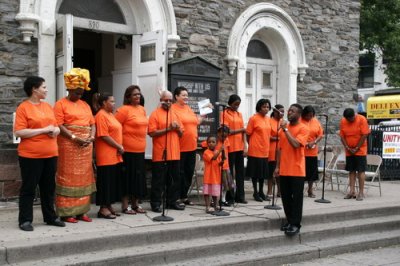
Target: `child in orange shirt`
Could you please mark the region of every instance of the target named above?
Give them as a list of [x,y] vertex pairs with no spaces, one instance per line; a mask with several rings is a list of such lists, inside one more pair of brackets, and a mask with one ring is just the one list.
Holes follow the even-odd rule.
[[[207,139],[207,143],[208,149],[204,150],[203,157],[205,167],[204,171],[203,186],[204,197],[206,209],[206,213],[211,213],[215,212],[217,200],[220,194],[221,184],[221,170],[222,160],[221,155],[224,150],[224,148],[222,144],[219,149],[216,148],[217,144],[217,139],[213,136],[209,136]],[[213,205],[211,208],[210,199],[210,195],[212,198]]]

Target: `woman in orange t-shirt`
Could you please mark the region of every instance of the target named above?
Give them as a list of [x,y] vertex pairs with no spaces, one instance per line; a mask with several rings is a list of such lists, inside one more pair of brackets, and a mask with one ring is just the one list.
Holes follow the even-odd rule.
[[39,185],[40,191],[42,211],[44,220],[48,225],[61,226],[66,226],[57,216],[54,209],[55,177],[58,153],[57,144],[57,136],[60,132],[55,119],[52,107],[44,101],[48,91],[44,79],[36,76],[32,76],[27,78],[24,83],[24,90],[29,98],[21,103],[16,110],[16,116],[14,128],[14,134],[21,139],[18,149],[19,160],[22,182],[20,190],[19,207],[19,226],[21,230],[28,231],[34,231],[32,224],[33,218],[33,203],[37,186]]
[[[143,199],[146,195],[145,162],[146,137],[147,133],[148,121],[144,107],[140,105],[141,89],[136,85],[131,85],[125,90],[124,97],[124,105],[116,110],[115,118],[121,123],[123,131],[123,144],[125,151],[123,155],[123,160],[124,170],[122,186],[123,191],[122,206],[122,212],[126,214],[147,213],[138,203],[139,199]],[[129,208],[129,197],[131,200],[131,208]]]
[[120,189],[122,162],[122,155],[124,152],[124,148],[122,145],[122,126],[114,116],[113,113],[115,101],[113,96],[106,94],[95,94],[95,98],[97,98],[97,105],[95,109],[99,110],[95,117],[97,133],[96,131],[95,147],[97,171],[97,178],[96,183],[97,187],[96,200],[96,204],[100,206],[100,209],[98,213],[98,218],[115,219],[118,214],[112,209],[112,204],[120,200],[121,196]]
[[73,68],[71,71],[64,74],[65,83],[69,94],[55,103],[54,110],[56,119],[61,131],[58,141],[59,153],[56,178],[56,210],[65,222],[76,223],[80,220],[87,222],[93,221],[85,214],[90,210],[91,198],[91,194],[96,191],[96,187],[93,170],[93,143],[96,131],[94,118],[90,106],[85,102],[80,100],[85,90],[90,90],[89,85],[90,79],[88,69]]
[[173,95],[175,102],[171,107],[171,109],[179,118],[185,129],[183,134],[180,139],[180,196],[181,202],[187,205],[193,205],[193,202],[188,199],[188,191],[191,185],[194,172],[197,146],[198,132],[198,126],[202,121],[204,119],[200,116],[196,115],[188,104],[189,100],[188,91],[185,87],[177,87],[174,91]]
[[305,180],[308,182],[308,197],[312,198],[316,197],[313,191],[313,184],[318,178],[318,148],[317,143],[322,139],[323,135],[323,131],[322,127],[320,123],[315,116],[315,109],[310,105],[306,105],[303,109],[301,117],[301,122],[308,127],[309,133],[306,146],[305,147],[306,172]]
[[284,115],[284,106],[280,104],[276,104],[271,115],[270,123],[271,125],[271,129],[270,146],[268,160],[268,182],[267,187],[268,185],[267,197],[272,197],[272,187],[274,184],[276,182],[277,188],[276,196],[280,198],[280,185],[279,176],[275,176],[275,181],[274,183],[274,178],[273,174],[276,166],[276,155],[279,139],[278,135],[280,123]]
[[[229,109],[228,107],[220,116],[220,121],[230,128],[230,132],[228,138],[230,145],[228,152],[228,156],[230,171],[235,176],[236,189],[234,199],[228,199],[228,201],[234,201],[238,203],[246,204],[244,186],[244,157],[247,156],[247,143],[245,140],[245,132],[244,123],[242,115],[238,110],[241,103],[241,98],[235,94],[231,94],[228,100]],[[235,168],[235,171],[232,170]]]
[[270,118],[266,116],[271,107],[270,101],[267,99],[260,99],[256,105],[256,112],[249,120],[246,130],[249,145],[248,150],[248,162],[247,166],[248,174],[252,179],[253,187],[254,191],[253,196],[255,200],[261,202],[264,200],[269,200],[263,192],[264,180],[267,179],[268,173],[269,139],[271,131]]

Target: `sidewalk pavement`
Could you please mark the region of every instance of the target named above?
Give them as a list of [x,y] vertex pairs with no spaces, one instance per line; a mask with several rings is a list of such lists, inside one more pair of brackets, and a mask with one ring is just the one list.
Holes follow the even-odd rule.
[[[257,202],[252,199],[251,182],[246,181],[246,198],[249,204],[237,204],[232,207],[225,207],[225,210],[229,212],[230,216],[217,217],[206,213],[202,195],[199,202],[197,195],[192,195],[191,199],[195,202],[195,206],[187,206],[184,211],[166,210],[166,215],[174,218],[173,222],[154,222],[152,218],[161,214],[151,212],[149,202],[145,201],[142,205],[147,212],[146,214],[127,215],[123,214],[115,220],[99,219],[97,217],[98,206],[92,205],[89,216],[94,218],[92,223],[81,222],[74,224],[68,224],[64,228],[48,226],[43,223],[40,206],[35,206],[34,211],[34,218],[33,225],[35,229],[33,232],[25,232],[20,230],[17,223],[18,211],[17,204],[12,202],[0,202],[0,247],[6,245],[23,241],[30,239],[45,239],[49,237],[60,237],[61,240],[64,235],[69,238],[100,234],[105,235],[112,234],[117,231],[123,231],[124,229],[135,228],[142,231],[163,230],[168,230],[173,228],[190,226],[197,221],[207,221],[212,225],[219,219],[234,219],[238,217],[250,216],[255,218],[266,219],[276,219],[285,217],[283,209],[277,211],[273,210],[264,209],[264,206],[270,205],[270,202]],[[400,182],[396,181],[387,181],[382,183],[382,197],[379,196],[379,189],[374,187],[369,188],[366,197],[363,201],[357,201],[354,199],[347,200],[343,199],[345,193],[335,190],[330,190],[330,185],[327,186],[324,198],[330,200],[332,203],[316,203],[313,198],[304,197],[304,201],[303,216],[317,214],[332,213],[340,211],[378,208],[383,207],[398,206],[400,203]],[[317,199],[322,197],[321,184],[316,192]],[[114,207],[117,212],[121,208],[117,203]],[[280,198],[278,198],[277,205],[282,206]]]

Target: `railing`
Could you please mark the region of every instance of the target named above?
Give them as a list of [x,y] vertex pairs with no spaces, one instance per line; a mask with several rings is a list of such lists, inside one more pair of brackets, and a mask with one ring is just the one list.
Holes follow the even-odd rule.
[[[400,126],[388,126],[370,125],[371,133],[368,138],[368,154],[374,154],[382,156],[382,150],[383,132],[400,132]],[[380,168],[381,179],[392,180],[400,180],[400,159],[384,159]]]

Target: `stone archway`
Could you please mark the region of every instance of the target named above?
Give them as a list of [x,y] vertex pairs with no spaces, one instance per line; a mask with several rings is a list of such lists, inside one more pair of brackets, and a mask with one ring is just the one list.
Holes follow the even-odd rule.
[[[38,39],[38,74],[46,78],[46,82],[49,88],[56,88],[56,64],[55,59],[56,49],[54,40],[56,35],[56,27],[57,11],[62,1],[45,0],[41,1],[29,0],[20,0],[20,10],[15,18],[20,24],[20,30],[23,36],[23,41],[27,43],[31,42],[31,38],[34,37]],[[181,39],[177,34],[175,15],[171,0],[156,1],[150,0],[117,0],[116,2],[120,7],[125,17],[128,34],[136,34],[151,31],[162,30],[167,33],[167,41],[168,57],[172,57],[177,47],[176,43]],[[56,98],[56,91],[49,91],[48,98],[48,102],[54,102]]]
[[[277,64],[278,71],[277,82],[278,93],[277,101],[286,106],[296,101],[297,87],[297,79],[302,80],[305,74],[305,70],[307,67],[304,48],[300,33],[294,22],[284,10],[270,3],[260,3],[251,6],[242,13],[236,21],[229,37],[226,60],[230,75],[233,75],[235,69],[237,69],[237,93],[243,100],[245,97],[245,90],[246,86],[245,82],[246,68],[246,52],[249,42],[257,34],[257,38],[262,39],[271,49],[272,54]],[[244,106],[241,110],[244,111]]]

